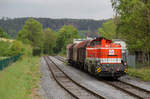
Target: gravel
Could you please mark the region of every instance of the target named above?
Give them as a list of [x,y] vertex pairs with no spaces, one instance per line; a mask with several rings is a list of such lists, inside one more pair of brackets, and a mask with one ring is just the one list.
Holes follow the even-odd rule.
[[62,88],[58,85],[52,76],[53,75],[49,72],[48,67],[46,64],[46,63],[42,57],[41,60],[41,65],[40,69],[42,76],[40,86],[40,91],[41,97],[42,95],[44,99],[73,99],[73,97],[67,92]]
[[90,74],[84,73],[84,72],[77,69],[73,67],[67,65],[52,57],[51,57],[56,63],[57,61],[57,63],[62,70],[63,68],[63,72],[64,70],[68,75],[69,76],[74,80],[78,82],[82,85],[92,90],[105,97],[108,99],[134,99],[134,98],[123,92],[118,90],[119,89],[116,89],[113,87],[98,80],[92,76],[88,75]]

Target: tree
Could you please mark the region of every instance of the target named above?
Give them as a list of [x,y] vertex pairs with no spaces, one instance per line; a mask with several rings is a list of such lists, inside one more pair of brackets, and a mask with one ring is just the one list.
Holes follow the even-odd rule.
[[103,23],[102,27],[98,29],[98,31],[100,35],[100,36],[104,37],[108,39],[113,39],[117,38],[116,29],[116,25],[114,24],[114,20],[110,20],[108,21],[104,23]]
[[13,42],[1,41],[0,42],[0,46],[1,44],[0,49],[0,56],[14,56],[19,54],[23,54],[27,55],[29,53],[25,53],[26,50],[26,52],[30,50],[25,48],[29,48],[28,47],[22,44],[22,42],[15,40]]
[[9,37],[7,33],[3,31],[4,30],[0,28],[0,37],[7,38]]
[[14,56],[19,54],[23,54],[25,50],[24,45],[23,46],[22,42],[18,41],[14,41],[10,47],[10,49],[8,50],[10,50],[8,54],[10,56]]
[[149,41],[150,33],[150,15],[149,11],[150,5],[150,1],[146,0],[112,0],[112,2],[113,6],[116,11],[120,16],[120,27],[119,29],[122,34],[124,34],[124,37],[127,42],[129,46],[129,48],[139,49],[140,48],[144,49],[149,48],[150,48],[150,43],[147,41]]
[[74,38],[78,38],[81,36],[78,35],[78,31],[77,30],[74,26],[70,25],[66,26],[66,25],[62,27],[58,32],[58,36],[56,42],[55,52],[57,53],[62,51],[62,53],[65,53],[66,52],[66,48],[67,44],[72,43]]
[[[150,17],[150,11],[149,13],[150,5],[150,1],[148,0],[111,0],[112,2],[113,7],[116,12],[119,17],[120,15],[120,23],[116,26],[119,27],[119,31],[123,36],[125,41],[127,42],[128,46],[129,49],[134,50],[142,51],[144,57],[144,54],[149,52],[150,50]],[[144,58],[143,59],[144,61]]]
[[44,40],[43,49],[45,54],[52,54],[53,53],[53,49],[55,45],[56,36],[55,38],[54,31],[52,29],[48,28],[43,31],[44,36]]
[[23,43],[29,43],[30,44],[35,48],[41,49],[43,45],[43,38],[42,29],[42,25],[39,23],[41,22],[39,22],[34,19],[29,18],[25,23],[25,24],[22,29],[23,30],[20,30],[18,34],[17,39],[23,41]]
[[[88,20],[90,19],[85,20],[84,18],[84,20],[80,19],[59,19],[43,18],[33,18],[38,21],[42,24],[44,29],[49,27],[55,31],[56,31],[65,24],[66,25],[72,24],[79,30],[86,30],[84,31],[88,30],[89,27],[91,31],[96,31],[97,29],[97,28],[101,27],[102,23],[106,21],[107,20]],[[30,17],[26,17],[24,18],[4,18],[0,19],[0,27],[2,27],[11,37],[15,38],[17,37],[17,33],[21,30],[24,25],[25,21]]]

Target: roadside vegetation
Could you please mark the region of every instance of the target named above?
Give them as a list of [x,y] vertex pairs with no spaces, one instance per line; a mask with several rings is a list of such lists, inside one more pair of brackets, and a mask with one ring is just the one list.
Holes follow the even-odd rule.
[[145,81],[149,81],[150,83],[150,67],[143,67],[141,68],[128,68],[128,75],[131,76],[139,78]]
[[37,82],[39,82],[40,76],[39,69],[40,63],[40,58],[38,57],[23,57],[15,63],[8,67],[2,71],[0,71],[0,79],[1,77],[0,86],[0,99],[30,99],[37,96],[36,94],[32,94],[32,92],[36,90],[38,87]]
[[45,55],[49,55],[58,54],[65,55],[66,51],[66,45],[73,42],[73,38],[79,38],[78,32],[76,28],[72,25],[64,26],[57,32],[56,32],[49,28],[43,29],[42,24],[40,23],[36,20],[29,18],[26,22],[22,29],[19,31],[16,39],[12,39],[8,37],[6,32],[4,32],[1,28],[0,33],[0,56],[2,60],[6,57],[14,56],[20,54],[24,55],[15,63],[14,63],[1,71],[0,72],[0,76],[1,80],[0,85],[0,99],[32,99],[35,97],[42,98],[36,94],[38,90],[38,85],[40,78],[40,56]]
[[8,58],[6,57],[0,57],[0,60]]

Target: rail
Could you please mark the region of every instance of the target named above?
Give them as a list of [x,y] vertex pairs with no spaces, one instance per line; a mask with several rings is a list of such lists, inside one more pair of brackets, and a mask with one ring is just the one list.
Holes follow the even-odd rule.
[[52,75],[58,84],[63,88],[74,97],[78,99],[84,99],[82,98],[87,99],[85,98],[92,99],[105,99],[104,97],[92,91],[81,85],[77,82],[72,79],[62,70],[57,65],[52,59],[48,57],[44,57],[45,60],[48,66],[50,71],[51,71]]
[[[150,97],[150,91],[147,90],[142,88],[129,83],[121,81],[122,80],[114,81],[109,81],[99,78],[97,78],[101,81],[102,81],[107,84],[111,85],[112,87],[116,87],[115,88],[120,90],[130,95],[131,96],[135,97],[139,99],[149,99]],[[57,56],[56,57],[57,59],[63,62],[65,62],[65,59],[63,57]]]

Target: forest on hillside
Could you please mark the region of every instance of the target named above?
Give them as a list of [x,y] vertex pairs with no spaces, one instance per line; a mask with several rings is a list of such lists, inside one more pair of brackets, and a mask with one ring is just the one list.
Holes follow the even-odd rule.
[[[35,19],[40,22],[43,26],[43,28],[48,28],[48,27],[54,30],[54,31],[58,31],[62,26],[67,25],[72,25],[78,29],[80,31],[85,31],[90,30],[88,31],[96,32],[98,28],[102,26],[103,23],[107,21],[108,20],[99,20],[83,19],[59,19],[43,18],[32,18]],[[4,31],[8,33],[8,35],[9,35],[14,38],[16,37],[18,31],[21,30],[25,23],[25,21],[30,17],[20,18],[13,18],[15,19],[7,18],[4,17],[0,19],[0,26]]]

